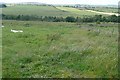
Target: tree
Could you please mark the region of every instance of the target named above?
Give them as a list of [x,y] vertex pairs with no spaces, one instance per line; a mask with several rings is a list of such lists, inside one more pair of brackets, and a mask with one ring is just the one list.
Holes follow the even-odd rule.
[[120,23],[120,16],[118,16],[118,23]]
[[7,7],[5,4],[0,4],[0,8],[3,8]]
[[93,19],[95,20],[93,21],[102,21],[102,15],[95,15]]
[[75,18],[73,17],[68,16],[67,18],[66,16],[66,22],[75,22]]
[[118,21],[118,17],[115,15],[111,15],[110,17],[110,21],[113,22],[117,22]]

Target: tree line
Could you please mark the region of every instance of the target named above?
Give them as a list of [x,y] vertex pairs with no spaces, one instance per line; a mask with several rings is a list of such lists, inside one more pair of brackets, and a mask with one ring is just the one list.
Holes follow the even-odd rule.
[[55,22],[120,22],[120,16],[113,15],[109,16],[105,16],[99,15],[92,16],[82,17],[83,18],[79,17],[75,17],[71,16],[66,17],[62,17],[48,16],[42,16],[28,15],[9,15],[1,14],[3,20],[15,20],[30,21],[40,21]]
[[0,8],[3,8],[7,7],[5,4],[0,4]]

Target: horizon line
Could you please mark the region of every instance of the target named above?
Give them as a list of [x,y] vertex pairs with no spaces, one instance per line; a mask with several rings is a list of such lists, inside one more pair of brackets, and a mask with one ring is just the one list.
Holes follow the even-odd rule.
[[[74,4],[67,3],[69,4],[65,4],[63,3],[64,4],[54,3],[56,4],[50,3],[45,3],[39,2],[35,1],[37,2],[31,1],[32,4],[32,2],[35,3],[39,3],[46,4],[59,5],[77,5],[73,3]],[[76,4],[85,5],[117,5],[115,6],[119,5],[120,1],[119,0],[118,4],[86,4],[78,3]],[[30,1],[26,2],[0,2],[1,3],[11,4],[14,3],[12,4],[19,3],[28,3]]]

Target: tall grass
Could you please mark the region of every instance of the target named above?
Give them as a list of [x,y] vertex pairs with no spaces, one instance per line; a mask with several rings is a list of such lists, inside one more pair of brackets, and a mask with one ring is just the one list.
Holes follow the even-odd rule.
[[[16,78],[20,77],[29,78],[33,77],[34,78],[39,78],[50,77],[59,78],[57,77],[66,78],[70,77],[77,78],[83,78],[81,77],[88,78],[116,78],[118,74],[118,64],[117,66],[118,58],[118,49],[117,51],[118,43],[117,39],[118,35],[118,31],[117,33],[118,28],[115,26],[118,24],[114,24],[114,26],[109,26],[113,24],[111,23],[105,23],[107,27],[100,27],[100,23],[97,27],[95,23],[81,23],[79,28],[75,23],[70,23],[60,22],[56,23],[52,22],[22,21],[3,21],[4,26],[3,31],[3,51],[2,55],[3,55],[2,61],[3,59],[3,67],[2,65],[3,71],[3,77],[10,78]],[[13,33],[9,31],[12,29],[19,29],[25,31],[22,33]],[[23,24],[30,24],[30,27],[27,27]],[[89,24],[93,24],[90,27]],[[99,32],[96,31],[99,30]]]

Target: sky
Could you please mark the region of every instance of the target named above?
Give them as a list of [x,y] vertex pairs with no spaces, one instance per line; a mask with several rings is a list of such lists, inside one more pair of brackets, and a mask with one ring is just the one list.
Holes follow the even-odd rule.
[[0,2],[12,3],[21,2],[38,2],[50,4],[83,4],[96,5],[117,5],[120,0],[0,0]]

